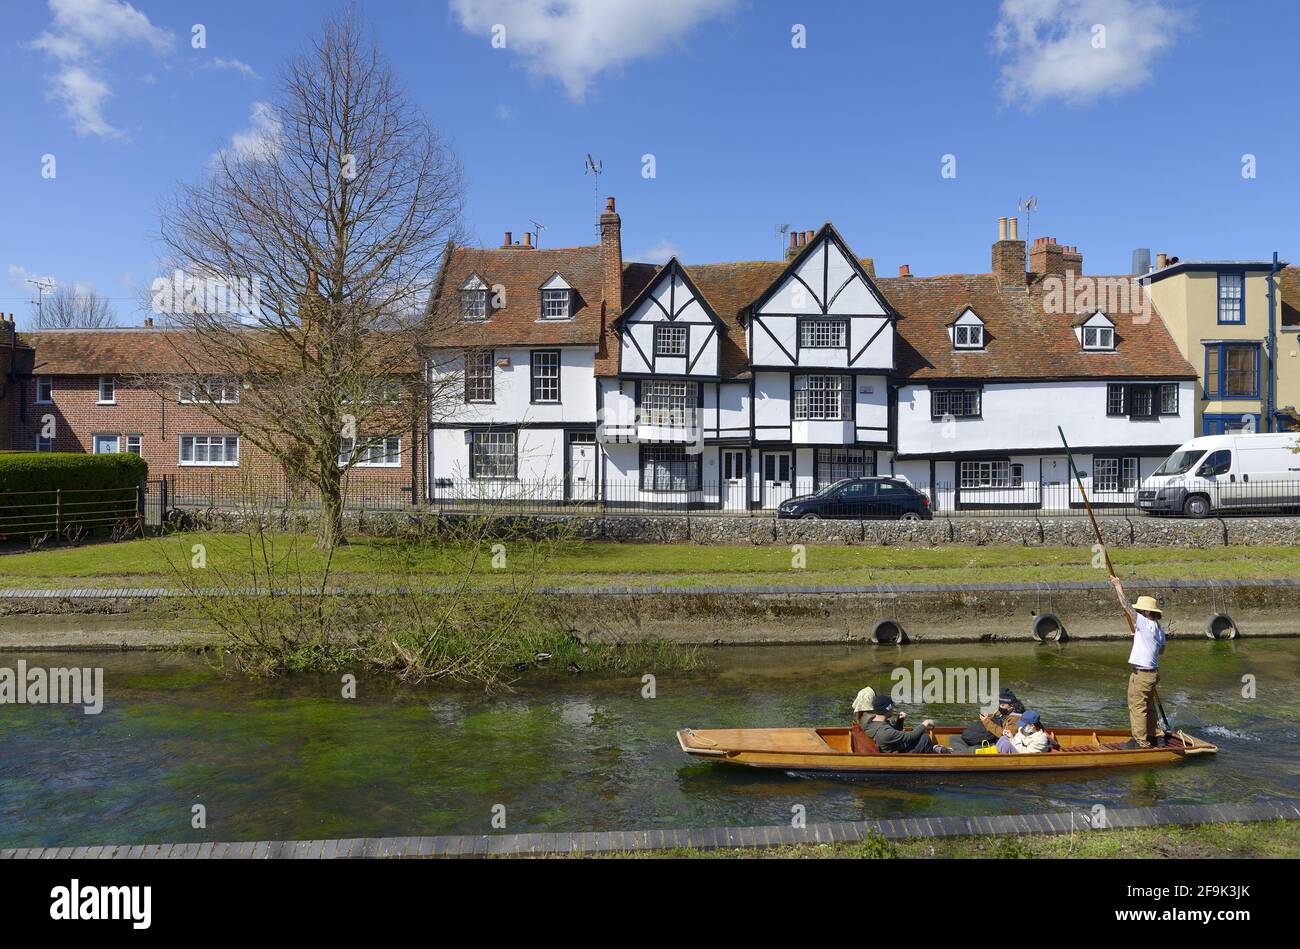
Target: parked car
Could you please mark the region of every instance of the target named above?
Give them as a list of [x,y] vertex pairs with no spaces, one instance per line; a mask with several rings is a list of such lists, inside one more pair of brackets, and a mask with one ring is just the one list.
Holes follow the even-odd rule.
[[778,518],[816,518],[895,519],[913,521],[932,518],[929,497],[901,479],[880,477],[842,479],[826,486],[815,493],[794,497],[780,504],[777,511]]
[[1140,485],[1137,504],[1140,510],[1153,514],[1170,513],[1199,518],[1218,512],[1274,510],[1300,511],[1300,455],[1294,450],[1300,437],[1295,432],[1206,436],[1193,439],[1181,446]]

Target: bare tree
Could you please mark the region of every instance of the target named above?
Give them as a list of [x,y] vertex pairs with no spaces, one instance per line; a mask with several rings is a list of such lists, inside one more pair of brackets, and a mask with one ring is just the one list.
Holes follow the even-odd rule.
[[155,284],[152,307],[182,332],[168,333],[181,369],[149,380],[174,400],[185,385],[203,411],[279,462],[292,480],[318,489],[322,508],[317,544],[330,549],[341,540],[345,476],[382,438],[417,425],[427,396],[418,354],[422,340],[436,333],[425,310],[444,248],[461,236],[464,184],[458,157],[421,110],[410,101],[356,15],[350,11],[327,21],[321,35],[285,68],[277,100],[263,122],[274,133],[256,146],[222,151],[203,180],[182,187],[160,217],[169,277]]
[[80,290],[74,286],[61,284],[36,308],[35,324],[38,329],[103,328],[115,325],[115,316],[107,298],[92,290]]

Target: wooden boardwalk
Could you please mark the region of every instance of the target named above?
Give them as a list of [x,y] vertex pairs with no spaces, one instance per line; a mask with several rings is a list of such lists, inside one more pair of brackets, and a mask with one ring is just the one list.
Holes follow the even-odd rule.
[[[1098,818],[1090,813],[1056,812],[1052,813],[974,817],[930,817],[811,824],[801,829],[785,826],[554,833],[368,838],[329,840],[274,841],[0,849],[0,859],[310,859],[475,857],[642,852],[688,848],[703,850],[770,847],[814,843],[850,843],[876,835],[890,840],[995,835],[1093,833]],[[1300,799],[1253,804],[1169,805],[1147,808],[1108,809],[1105,813],[1105,829],[1300,819]]]

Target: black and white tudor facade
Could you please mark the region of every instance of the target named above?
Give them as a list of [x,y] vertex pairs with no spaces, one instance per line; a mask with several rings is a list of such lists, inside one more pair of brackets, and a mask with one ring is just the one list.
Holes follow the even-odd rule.
[[1194,370],[1180,356],[1162,322],[1139,314],[1050,312],[1044,275],[1024,271],[1024,243],[1019,243],[1020,275],[1004,264],[1018,242],[1001,240],[994,248],[994,273],[876,279],[870,260],[859,258],[832,225],[796,235],[786,260],[686,266],[675,258],[660,266],[621,261],[621,224],[611,204],[602,218],[602,244],[549,251],[506,243],[494,250],[450,247],[432,307],[439,343],[428,354],[434,392],[462,378],[464,402],[440,406],[430,417],[429,497],[505,497],[634,505],[687,504],[702,508],[767,508],[845,476],[898,474],[930,493],[937,508],[1041,504],[1053,484],[1070,491],[1054,426],[1064,424],[1100,503],[1132,501],[1137,482],[1193,433]]

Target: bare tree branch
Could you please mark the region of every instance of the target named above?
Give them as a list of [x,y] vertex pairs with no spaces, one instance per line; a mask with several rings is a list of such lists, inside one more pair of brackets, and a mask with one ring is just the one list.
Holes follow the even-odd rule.
[[184,372],[160,374],[148,383],[174,398],[178,388],[199,378],[239,381],[239,401],[199,398],[196,405],[280,462],[290,476],[318,488],[323,503],[319,544],[330,547],[340,539],[344,476],[362,454],[355,449],[340,461],[340,438],[355,446],[412,428],[425,416],[421,343],[436,332],[425,309],[445,246],[461,237],[464,183],[459,161],[449,144],[409,99],[353,12],[326,21],[322,35],[286,67],[272,114],[278,140],[255,153],[221,152],[203,180],[182,187],[162,213],[161,238],[171,276],[155,283],[151,308],[183,333],[168,334]]
[[115,325],[115,317],[108,300],[93,290],[81,290],[69,285],[59,285],[36,311],[35,325],[39,329],[90,328],[103,328]]

